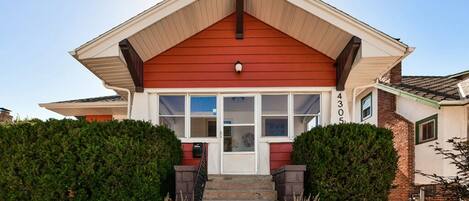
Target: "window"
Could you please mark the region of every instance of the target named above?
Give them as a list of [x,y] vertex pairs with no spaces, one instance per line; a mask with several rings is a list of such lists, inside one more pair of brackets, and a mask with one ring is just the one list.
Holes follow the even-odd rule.
[[368,119],[372,116],[372,93],[369,93],[369,94],[362,98],[361,101],[361,121],[364,121]]
[[190,112],[191,131],[190,133],[191,137],[217,137],[216,127],[217,129],[217,117],[216,96],[191,96],[190,102],[191,114]]
[[288,95],[262,95],[262,136],[288,136]]
[[302,134],[304,132],[308,131],[317,126],[321,124],[319,119],[320,117],[320,95],[306,94],[295,94],[293,98],[294,100],[293,108],[293,112],[294,132],[295,136]]
[[178,137],[184,137],[185,129],[185,96],[159,96],[159,117],[160,124],[165,126],[173,130]]
[[437,114],[432,116],[424,119],[417,122],[416,125],[416,144],[419,144],[435,140],[437,139],[437,125],[438,123],[437,118]]

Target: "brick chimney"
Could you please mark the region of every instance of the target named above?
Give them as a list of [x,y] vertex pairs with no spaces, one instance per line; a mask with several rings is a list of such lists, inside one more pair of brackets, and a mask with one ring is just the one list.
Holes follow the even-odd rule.
[[402,79],[402,63],[400,62],[390,70],[390,83],[393,84],[397,84],[401,83]]
[[12,122],[13,117],[10,114],[11,111],[7,109],[3,108],[0,108],[0,122]]

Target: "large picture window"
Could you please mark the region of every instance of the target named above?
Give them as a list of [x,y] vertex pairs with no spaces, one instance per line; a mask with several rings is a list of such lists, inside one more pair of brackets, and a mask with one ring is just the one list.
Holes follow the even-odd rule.
[[416,124],[416,144],[419,144],[435,140],[437,139],[437,135],[438,129],[437,130],[438,120],[438,115],[434,115],[419,121]]

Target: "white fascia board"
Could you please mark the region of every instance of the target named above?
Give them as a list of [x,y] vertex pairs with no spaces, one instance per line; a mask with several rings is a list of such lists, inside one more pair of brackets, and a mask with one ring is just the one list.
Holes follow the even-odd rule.
[[[81,46],[70,54],[75,55],[79,59],[84,59],[92,57],[104,52],[110,48],[118,47],[118,43],[122,40],[127,38],[133,35],[164,18],[177,11],[194,2],[196,0],[166,0],[145,11],[125,22]],[[115,52],[115,50],[111,50],[109,51]]]
[[120,101],[116,102],[112,102],[94,103],[49,103],[39,104],[39,106],[48,109],[57,109],[76,108],[127,108],[127,102],[125,101]]
[[351,34],[358,37],[384,52],[390,56],[401,56],[405,55],[409,47],[403,43],[354,18],[347,14],[319,0],[286,0],[296,6],[303,9],[308,12]]

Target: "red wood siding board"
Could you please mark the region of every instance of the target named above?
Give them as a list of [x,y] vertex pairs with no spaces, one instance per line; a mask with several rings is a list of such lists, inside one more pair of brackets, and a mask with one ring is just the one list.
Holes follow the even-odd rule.
[[198,166],[200,159],[193,158],[192,152],[192,148],[193,144],[191,143],[183,143],[182,146],[183,154],[183,158],[181,164],[183,165],[187,165]]
[[239,60],[243,63],[305,63],[326,62],[330,62],[332,66],[332,61],[327,58],[325,58],[321,55],[313,55],[315,54],[307,55],[287,55],[284,54],[280,55],[217,55],[177,56],[171,56],[161,55],[158,60],[147,63],[150,64],[195,64],[202,63],[200,64],[211,63],[225,63],[232,64]]
[[288,47],[280,46],[274,46],[270,47],[184,47],[177,47],[163,53],[159,56],[182,56],[213,55],[320,55],[320,54],[306,47],[300,46],[286,46]]
[[86,121],[91,122],[95,121],[98,122],[102,122],[111,121],[113,120],[113,116],[111,115],[86,115],[85,117]]
[[240,74],[236,74],[224,72],[197,73],[193,72],[185,73],[187,72],[171,73],[164,73],[159,72],[155,73],[146,73],[147,80],[173,81],[204,81],[221,80],[234,81],[242,79],[243,80],[269,80],[273,79],[278,80],[308,80],[309,78],[317,76],[321,80],[327,80],[335,78],[335,73],[331,72],[304,72],[300,74],[297,72],[271,72],[268,78],[262,78],[265,72],[245,72]]
[[293,164],[291,159],[291,155],[293,147],[292,148],[292,143],[272,143],[274,144],[270,144],[270,166],[271,172],[283,166]]
[[[328,72],[335,73],[335,70],[332,68],[328,68],[329,63],[297,63],[287,64],[283,63],[273,64],[263,64],[249,63],[244,65],[243,72],[308,72]],[[187,73],[192,72],[201,72],[205,73],[212,72],[233,72],[234,68],[233,64],[195,64],[191,65],[171,64],[155,64],[147,66],[149,67],[145,69],[145,73],[162,73],[169,72],[178,73],[183,72]]]
[[335,86],[335,80],[280,80],[272,80],[246,81],[242,80],[242,81],[233,82],[233,81],[220,80],[218,81],[145,81],[144,84],[147,88],[184,88],[188,87],[197,88],[223,87],[273,87],[271,86],[280,87],[303,87],[307,86],[324,87],[330,87]]
[[[144,63],[144,87],[149,88],[184,88],[207,87],[272,87],[281,86],[285,87],[302,86],[336,86],[334,60],[260,21],[253,17],[245,14],[245,31],[243,40],[235,40],[235,16],[231,15],[172,48]],[[234,72],[234,63],[239,60],[244,64],[243,72],[239,73]]]

